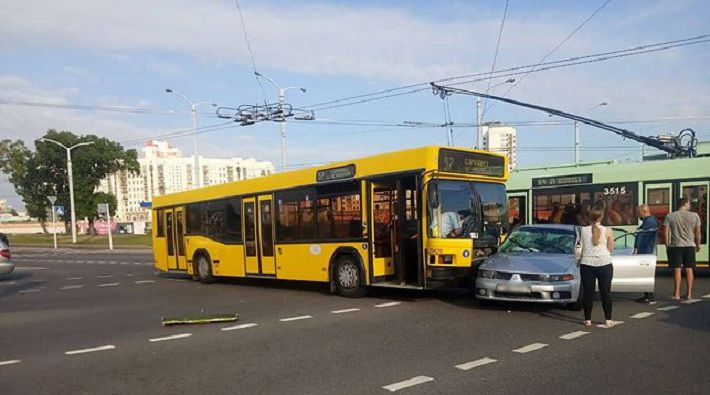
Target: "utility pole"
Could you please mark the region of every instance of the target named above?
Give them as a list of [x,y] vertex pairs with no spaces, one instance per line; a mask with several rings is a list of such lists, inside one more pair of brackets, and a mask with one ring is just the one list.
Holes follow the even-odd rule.
[[56,225],[55,212],[55,208],[56,196],[54,195],[49,195],[51,196],[47,196],[47,197],[51,204],[52,217],[53,231],[53,240],[54,248],[56,251],[57,247],[57,236]]
[[477,115],[476,120],[477,118],[476,127],[477,132],[476,147],[478,149],[483,149],[482,144],[482,128],[481,121],[482,123],[481,102],[481,98],[477,96],[476,101],[476,113]]
[[78,147],[83,146],[94,144],[92,141],[79,143],[71,147],[66,147],[61,143],[54,140],[49,139],[45,138],[41,138],[39,141],[51,142],[58,145],[66,150],[67,158],[67,164],[68,178],[70,197],[71,223],[72,239],[72,243],[76,244],[77,240],[76,233],[76,219],[74,198],[73,177],[73,171],[71,155],[71,150]]
[[197,121],[197,117],[198,115],[197,110],[200,105],[207,104],[211,105],[213,107],[217,107],[217,104],[206,101],[202,101],[194,103],[184,95],[166,87],[165,91],[166,93],[173,94],[181,98],[190,105],[191,117],[191,128],[193,136],[194,150],[194,161],[193,165],[194,169],[193,173],[194,175],[194,180],[193,185],[198,188],[203,186],[203,181],[201,175],[201,170],[199,169],[198,148]]
[[282,87],[269,77],[265,75],[255,71],[255,75],[265,79],[279,90],[279,108],[280,116],[277,122],[281,122],[279,130],[281,138],[281,171],[284,172],[286,167],[286,143],[287,137],[286,133],[285,94],[288,89],[297,89],[304,93],[306,92],[306,88],[292,86],[290,87]]
[[577,165],[580,161],[580,151],[579,147],[580,141],[579,142],[580,137],[579,132],[579,126],[577,121],[574,121],[574,161]]

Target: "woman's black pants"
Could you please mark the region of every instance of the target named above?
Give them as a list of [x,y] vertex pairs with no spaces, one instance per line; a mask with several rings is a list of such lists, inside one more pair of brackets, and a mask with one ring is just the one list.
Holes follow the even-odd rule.
[[591,320],[594,296],[597,280],[599,285],[599,289],[601,296],[605,319],[611,321],[612,313],[611,284],[613,275],[613,265],[609,264],[602,266],[591,266],[584,264],[580,265],[581,283],[583,291],[583,307],[585,320]]

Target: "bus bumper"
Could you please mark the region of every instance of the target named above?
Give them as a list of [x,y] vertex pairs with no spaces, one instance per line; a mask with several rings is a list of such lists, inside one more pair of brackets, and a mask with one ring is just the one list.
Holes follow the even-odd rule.
[[468,279],[470,279],[470,267],[451,267],[431,266],[427,266],[426,275],[427,273],[426,284],[427,284],[426,288],[431,289],[457,287],[466,284]]

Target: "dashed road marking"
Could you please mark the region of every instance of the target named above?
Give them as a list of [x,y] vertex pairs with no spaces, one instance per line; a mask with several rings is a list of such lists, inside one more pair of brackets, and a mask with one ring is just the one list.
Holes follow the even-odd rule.
[[577,338],[578,338],[587,334],[589,334],[589,332],[583,331],[576,331],[561,336],[558,338],[566,340],[571,340]]
[[117,282],[113,282],[111,283],[105,283],[97,285],[99,287],[108,287],[117,286],[121,284]]
[[129,273],[125,275],[128,277],[132,277],[136,275],[133,273]]
[[141,265],[144,263],[140,262],[133,262],[134,265]]
[[17,359],[19,360],[12,360],[0,361],[0,366],[10,365],[15,364],[17,364],[21,362],[21,360]]
[[105,345],[105,346],[76,350],[68,351],[64,353],[67,355],[71,355],[87,353],[94,352],[112,350],[116,348],[114,345]]
[[135,284],[143,284],[154,283],[157,281],[153,280],[137,280],[139,281],[134,281]]
[[[605,324],[598,324],[597,326],[598,328],[609,329]],[[620,325],[624,323],[624,321],[615,321],[615,325],[613,326],[617,326]]]
[[386,302],[388,303],[383,303],[375,305],[374,307],[380,308],[396,306],[401,304],[401,302]]
[[108,278],[113,277],[113,274],[108,274],[110,275],[98,275],[97,278]]
[[305,315],[301,316],[299,316],[287,318],[278,319],[282,322],[287,322],[292,321],[301,320],[313,318],[311,315]]
[[471,369],[492,363],[497,362],[497,360],[495,359],[490,358],[486,357],[487,358],[482,358],[477,360],[468,362],[461,364],[455,366],[455,368],[466,371]]
[[83,288],[85,286],[83,285],[68,285],[70,286],[66,286],[59,288],[62,290],[67,290]]
[[392,384],[382,387],[382,388],[387,390],[393,392],[406,388],[421,384],[435,380],[433,378],[426,376],[418,376],[407,380]]
[[114,265],[118,263],[117,261],[108,261],[108,264]]
[[38,292],[42,290],[44,288],[37,288],[33,289],[28,289],[19,291],[19,293],[29,293]]
[[178,334],[165,337],[155,338],[149,339],[150,342],[157,342],[187,338],[193,335],[190,333],[181,333],[183,334]]
[[91,260],[86,261],[87,264],[93,264],[97,261]]
[[82,277],[68,277],[70,278],[66,278],[66,280],[81,280],[84,278]]
[[41,267],[23,266],[18,266],[17,269],[20,270],[48,270],[48,268],[46,267]]
[[667,306],[656,309],[659,311],[668,311],[676,309],[680,308],[678,307],[680,306],[669,305],[671,306]]
[[520,353],[526,353],[534,351],[539,350],[548,346],[548,344],[540,343],[534,343],[529,345],[513,350],[513,352]]
[[641,312],[630,316],[630,318],[639,319],[646,318],[651,316],[655,314],[656,313],[650,312]]
[[349,308],[351,309],[347,309],[331,311],[331,313],[335,314],[339,314],[351,312],[360,311],[360,309],[358,308]]
[[703,295],[702,298],[710,298],[710,294],[705,294],[707,295]]
[[686,300],[682,302],[680,303],[688,305],[697,303],[701,301],[701,299],[688,299],[690,300]]
[[229,331],[243,329],[259,326],[255,323],[249,323],[247,324],[243,324],[229,327],[221,328],[222,331]]
[[17,283],[14,281],[8,281],[6,282],[0,282],[0,286],[7,286],[14,285]]
[[104,264],[107,262],[104,260],[99,260],[98,259],[97,264]]
[[128,262],[120,262],[121,265],[127,265],[130,263]]

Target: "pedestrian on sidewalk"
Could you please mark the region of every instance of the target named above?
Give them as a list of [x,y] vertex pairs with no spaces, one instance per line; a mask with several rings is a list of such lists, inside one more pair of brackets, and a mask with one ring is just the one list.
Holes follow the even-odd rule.
[[[658,228],[658,224],[655,217],[651,214],[649,206],[644,204],[637,207],[637,214],[642,222],[636,231],[636,235],[633,254],[656,254],[656,244]],[[645,292],[643,297],[637,300],[638,302],[651,304],[655,304],[654,293],[652,292]]]
[[690,211],[690,200],[686,197],[678,199],[677,206],[677,211],[671,213],[666,216],[665,223],[665,241],[667,246],[668,266],[674,270],[674,291],[671,298],[675,300],[680,300],[680,293],[682,273],[682,269],[685,269],[686,285],[686,293],[685,298],[692,299],[692,292],[694,280],[694,268],[696,264],[696,252],[699,252],[701,241],[701,220],[697,213]]
[[611,257],[611,252],[614,248],[612,230],[601,225],[604,212],[602,208],[596,207],[591,210],[592,224],[581,229],[581,237],[582,251],[580,263],[580,268],[584,316],[584,326],[592,326],[591,318],[595,291],[597,281],[602,301],[606,327],[611,328],[616,324],[612,319],[611,283],[613,276],[613,267]]

